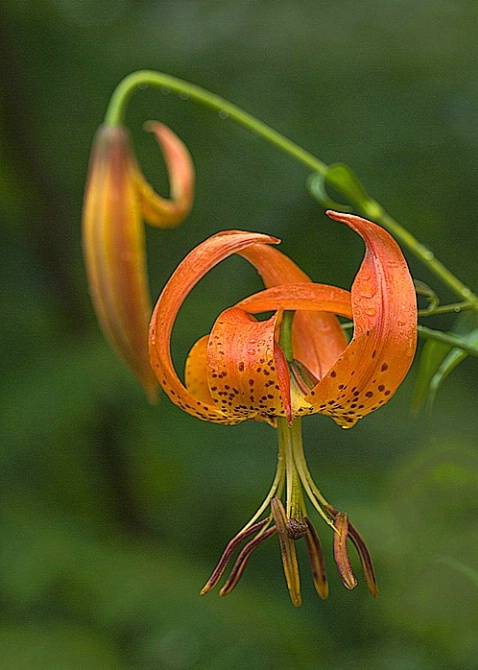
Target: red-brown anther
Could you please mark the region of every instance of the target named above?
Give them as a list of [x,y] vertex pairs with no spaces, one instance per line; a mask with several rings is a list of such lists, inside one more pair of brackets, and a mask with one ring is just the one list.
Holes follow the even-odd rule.
[[335,525],[336,531],[334,535],[334,555],[338,570],[343,583],[348,589],[352,589],[356,587],[357,581],[354,575],[351,567],[347,550],[348,528],[348,518],[347,514],[339,512],[335,519]]
[[314,527],[307,517],[305,521],[307,525],[308,529],[306,536],[307,549],[311,566],[314,584],[317,592],[321,599],[327,599],[329,592],[326,575],[324,559],[319,538],[317,533]]
[[252,525],[248,528],[237,535],[228,543],[217,565],[211,576],[206,584],[200,592],[202,596],[216,586],[224,572],[235,550],[239,547],[242,542],[263,529],[267,524],[270,521],[266,518],[257,523]]
[[295,607],[299,607],[301,604],[300,581],[299,572],[294,540],[291,539],[287,531],[287,519],[285,511],[281,501],[277,497],[273,497],[271,501],[271,511],[275,522],[280,544],[284,572],[291,600]]
[[238,583],[244,572],[250,557],[255,549],[267,539],[276,533],[276,527],[272,527],[262,532],[259,532],[241,551],[236,561],[226,582],[219,592],[219,596],[225,596],[231,593]]
[[363,539],[355,527],[349,522],[348,527],[349,537],[355,547],[361,563],[362,570],[366,580],[367,588],[373,597],[378,597],[378,590],[372,559]]

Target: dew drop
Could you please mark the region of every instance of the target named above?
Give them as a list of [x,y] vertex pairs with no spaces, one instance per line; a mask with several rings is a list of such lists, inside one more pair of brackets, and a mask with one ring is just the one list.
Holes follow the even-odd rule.
[[434,254],[431,250],[427,249],[424,249],[423,252],[423,258],[426,260],[430,261],[434,259]]
[[144,90],[148,88],[148,83],[146,82],[141,82],[138,84],[138,88],[141,90]]
[[161,86],[160,90],[163,95],[169,95],[171,91],[170,87],[168,86],[162,85],[164,86]]
[[371,285],[369,286],[363,287],[360,291],[360,295],[362,298],[369,299],[374,297],[377,291],[376,287]]
[[225,119],[229,118],[229,113],[227,111],[223,110],[219,110],[219,116],[221,119]]
[[185,92],[186,91],[182,91],[178,93],[180,94],[179,95],[180,99],[184,100],[188,100],[189,98],[189,93]]

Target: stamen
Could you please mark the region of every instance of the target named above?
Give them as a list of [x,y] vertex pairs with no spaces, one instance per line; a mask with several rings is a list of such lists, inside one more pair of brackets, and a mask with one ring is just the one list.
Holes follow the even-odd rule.
[[347,541],[349,528],[348,521],[348,515],[344,513],[339,512],[335,519],[335,526],[337,531],[334,536],[334,555],[338,570],[343,583],[348,589],[352,589],[356,587],[357,581],[353,573],[350,563],[347,551]]
[[228,543],[217,565],[208,581],[199,593],[203,595],[210,591],[219,581],[227,566],[233,553],[240,544],[246,539],[252,535],[257,531],[259,531],[265,527],[269,521],[269,518],[265,518],[259,522],[240,532]]
[[305,365],[295,358],[290,365],[290,368],[293,374],[294,379],[301,391],[304,395],[308,395],[310,392],[316,385],[319,381]]
[[[373,597],[378,597],[378,590],[372,559],[363,539],[357,530],[347,519],[348,527],[348,532],[350,539],[354,545],[360,560],[362,570],[366,580],[367,588]],[[326,512],[335,520],[336,525],[336,529],[338,532],[337,523],[337,519],[340,514],[338,510],[329,504],[326,508]]]
[[363,572],[366,580],[367,588],[373,597],[378,597],[378,589],[375,574],[371,557],[363,539],[355,527],[349,522],[348,528],[351,540],[355,547],[360,560]]
[[225,596],[232,592],[232,591],[238,583],[247,565],[249,559],[253,551],[264,541],[277,532],[276,527],[272,527],[264,532],[261,532],[243,548],[236,560],[236,561],[226,582],[219,592],[219,596]]
[[294,542],[289,536],[287,532],[287,517],[282,503],[277,497],[273,497],[271,501],[271,510],[276,526],[279,539],[284,572],[291,599],[294,606],[299,607],[301,604],[300,581],[297,559]]
[[310,521],[306,516],[305,520],[307,527],[306,539],[307,549],[310,561],[314,584],[317,592],[321,599],[327,599],[329,592],[328,585],[326,576],[324,559],[319,538],[315,529]]

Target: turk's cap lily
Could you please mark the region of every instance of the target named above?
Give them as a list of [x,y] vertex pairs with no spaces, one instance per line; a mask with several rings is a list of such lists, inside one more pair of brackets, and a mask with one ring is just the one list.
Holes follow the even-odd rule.
[[[193,416],[217,423],[234,424],[250,418],[278,427],[279,453],[275,478],[266,499],[242,530],[228,544],[201,594],[215,588],[236,551],[237,555],[219,595],[228,595],[237,585],[253,552],[269,537],[278,535],[286,583],[294,606],[301,605],[300,582],[295,542],[304,537],[316,591],[321,598],[327,598],[328,588],[320,540],[306,510],[306,496],[334,532],[334,558],[344,586],[351,590],[357,583],[348,554],[348,544],[355,546],[370,593],[376,597],[378,593],[372,559],[362,538],[347,516],[328,503],[312,480],[303,451],[300,416],[313,413],[329,415],[342,427],[351,428],[358,420],[388,402],[411,366],[416,344],[417,309],[414,286],[401,251],[389,234],[377,225],[356,216],[329,211],[329,215],[357,232],[364,239],[366,252],[350,291],[314,282],[274,246],[280,242],[275,237],[241,231],[220,232],[199,245],[180,263],[162,292],[152,315],[149,340],[151,363],[161,385],[173,402]],[[196,341],[187,359],[184,384],[176,373],[171,354],[171,335],[178,311],[190,291],[209,270],[232,254],[240,254],[259,271],[266,288],[221,312],[209,334]],[[337,316],[353,320],[353,337],[348,343]],[[267,317],[259,321],[255,316],[263,313]],[[286,506],[280,499],[285,489]]]
[[143,219],[152,225],[165,228],[176,226],[187,216],[193,202],[194,168],[188,150],[179,138],[163,124],[151,122],[146,127],[155,134],[162,150],[169,173],[171,197],[167,199],[157,195],[142,174],[133,152],[128,132],[123,126],[100,126],[93,143],[83,209],[83,247],[90,292],[97,316],[105,336],[123,361],[141,382],[150,400],[156,396],[157,382],[150,366],[147,347],[148,324],[151,313],[151,304],[146,266],[145,237]]
[[[275,418],[285,416],[291,422],[294,416],[316,413],[330,415],[341,427],[350,428],[361,418],[385,404],[395,392],[411,366],[416,346],[417,309],[414,286],[402,252],[391,236],[379,226],[357,216],[328,211],[330,217],[346,224],[363,238],[366,249],[364,258],[349,291],[332,286],[313,283],[290,259],[274,248],[278,240],[270,236],[240,231],[230,231],[213,236],[194,249],[176,269],[157,302],[150,325],[150,354],[152,366],[160,383],[172,401],[189,413],[202,419],[218,423],[233,424],[250,418],[275,424]],[[186,363],[185,384],[178,377],[171,358],[170,339],[177,313],[186,296],[200,279],[219,262],[234,253],[242,255],[258,270],[267,288],[224,311],[217,319],[210,334],[202,338],[193,346]],[[292,333],[293,357],[287,362],[279,342],[279,331],[284,311],[295,311]],[[351,341],[347,342],[337,316],[353,320],[354,331]],[[273,316],[259,322],[254,315],[273,311]]]

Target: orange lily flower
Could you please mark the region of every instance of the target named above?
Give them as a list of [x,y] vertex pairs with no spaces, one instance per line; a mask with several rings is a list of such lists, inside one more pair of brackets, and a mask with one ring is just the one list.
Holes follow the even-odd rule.
[[[350,290],[314,283],[288,258],[272,246],[279,240],[266,235],[236,231],[220,233],[203,242],[186,257],[173,274],[157,302],[150,325],[150,359],[159,382],[172,401],[187,412],[204,420],[231,425],[252,417],[278,427],[280,456],[275,480],[267,498],[242,531],[230,542],[203,593],[217,584],[238,544],[255,534],[240,553],[220,594],[225,595],[235,587],[254,548],[270,535],[278,533],[287,583],[293,604],[300,605],[300,588],[294,541],[305,536],[316,588],[322,598],[328,593],[320,542],[306,511],[303,489],[324,519],[335,529],[334,555],[344,585],[352,589],[356,584],[347,553],[347,538],[356,546],[370,592],[378,595],[371,559],[361,537],[346,516],[328,503],[313,482],[304,458],[300,428],[300,416],[315,413],[327,414],[345,429],[389,401],[410,368],[415,350],[417,316],[415,290],[404,258],[396,242],[379,226],[356,216],[328,211],[330,218],[343,222],[362,237],[366,246],[365,256]],[[175,371],[170,352],[171,332],[180,306],[195,284],[220,261],[234,253],[244,256],[259,272],[267,288],[226,309],[217,319],[210,334],[200,339],[192,348],[186,364],[184,385]],[[353,320],[354,335],[348,344],[336,315]],[[259,322],[253,315],[272,311],[271,317]],[[279,497],[286,485],[286,509]],[[269,517],[256,521],[270,505]]]
[[90,291],[97,315],[104,334],[123,361],[140,380],[149,398],[153,400],[156,394],[157,382],[151,370],[147,348],[147,336],[151,305],[146,267],[143,218],[152,225],[165,228],[178,225],[187,215],[192,205],[194,178],[194,170],[191,158],[185,146],[173,132],[160,123],[150,122],[147,126],[156,136],[164,154],[170,177],[171,199],[165,199],[156,194],[142,175],[132,150],[127,129],[119,126],[101,126],[97,132],[93,145],[83,210],[83,246]]

